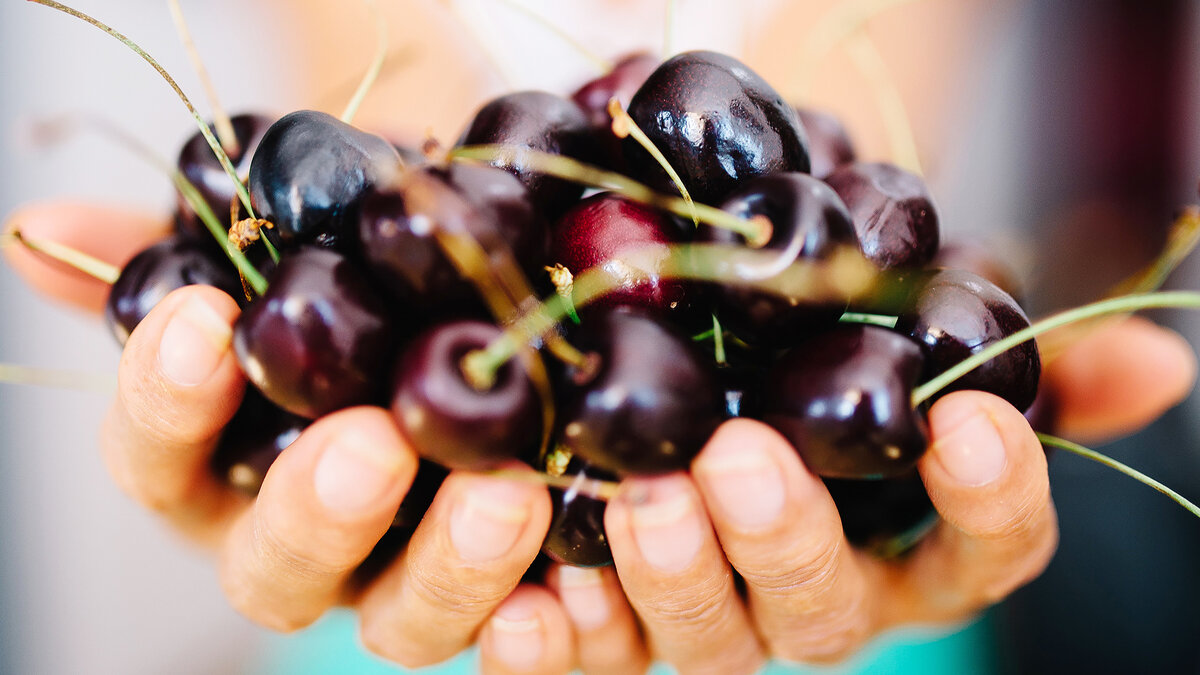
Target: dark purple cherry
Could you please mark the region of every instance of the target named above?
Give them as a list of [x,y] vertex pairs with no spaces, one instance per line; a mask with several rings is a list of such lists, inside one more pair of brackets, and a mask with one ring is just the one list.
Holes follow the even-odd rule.
[[808,138],[811,164],[810,175],[823,179],[838,167],[855,161],[856,155],[853,145],[845,128],[837,117],[828,113],[811,109],[796,107],[796,112]]
[[361,272],[343,256],[329,249],[304,247],[285,255],[270,278],[267,291],[248,306],[235,323],[233,344],[240,363],[249,380],[272,402],[291,413],[312,419],[349,406],[375,403],[382,398],[398,334],[393,317]]
[[[568,156],[588,162],[595,153],[593,135],[585,112],[574,102],[546,92],[524,91],[502,96],[488,103],[478,111],[458,141],[459,146],[489,144],[497,144]],[[549,221],[556,219],[582,194],[583,188],[577,184],[545,176],[519,163],[505,168],[515,175],[529,188],[535,204]]]
[[630,308],[597,311],[587,315],[573,342],[584,352],[595,352],[601,359],[597,372],[585,383],[566,382],[560,412],[564,446],[596,467],[622,475],[663,473],[686,468],[722,420],[724,405],[710,357],[700,353],[689,337],[683,336],[661,322]]
[[105,309],[106,319],[118,342],[123,345],[132,331],[159,302],[172,291],[185,286],[198,284],[214,286],[224,291],[236,300],[244,301],[245,295],[238,274],[227,259],[217,257],[214,245],[177,234],[147,248],[128,262],[110,290]]
[[[766,215],[774,227],[771,238],[761,250],[773,254],[766,263],[743,267],[757,278],[769,279],[800,260],[816,261],[825,259],[841,248],[859,246],[847,209],[835,192],[821,181],[806,174],[786,172],[756,178],[739,187],[720,208],[743,219]],[[845,303],[792,302],[775,295],[729,285],[714,288],[715,312],[724,326],[748,343],[782,347],[792,346],[802,339],[834,324],[846,308]],[[700,238],[711,242],[744,246],[746,241],[732,231],[706,226],[701,227]]]
[[[629,103],[628,113],[668,160],[696,201],[712,204],[722,201],[741,181],[761,175],[782,171],[808,172],[810,165],[807,141],[794,109],[763,79],[733,57],[704,51],[679,54],[662,64],[651,74]],[[657,162],[639,144],[626,140],[626,157],[635,176],[666,194],[677,194],[677,188]]]
[[438,231],[468,236],[482,248],[494,270],[500,268],[502,257],[511,256],[527,276],[541,273],[546,261],[547,226],[532,205],[527,188],[508,172],[489,166],[454,163],[445,168],[425,167],[408,172],[387,189],[373,190],[363,201],[359,232],[365,260],[373,276],[395,295],[427,314],[449,315],[466,305],[480,304],[475,286],[460,275],[456,266],[448,259],[436,237]]
[[541,405],[535,390],[518,359],[510,360],[498,370],[494,385],[486,390],[478,390],[463,376],[462,361],[468,353],[485,347],[503,332],[496,325],[478,321],[455,321],[433,327],[420,336],[404,350],[396,365],[391,408],[403,435],[420,455],[450,468],[472,470],[488,469],[523,456],[536,447],[542,435]]
[[879,163],[852,163],[837,169],[824,179],[838,194],[849,209],[865,256],[882,269],[922,267],[932,260],[939,247],[939,220],[935,206],[924,181],[918,176],[891,164]]
[[870,479],[898,476],[912,469],[926,448],[927,433],[925,423],[911,406],[911,395],[922,369],[922,353],[918,345],[903,335],[876,326],[844,324],[802,343],[785,355],[768,371],[763,397],[763,421],[775,428],[792,443],[810,470],[824,477]]
[[851,544],[882,558],[894,557],[908,550],[927,534],[938,521],[938,515],[926,491],[920,475],[913,470],[898,477],[880,480],[825,479],[825,484],[837,507],[845,536]]
[[439,488],[448,474],[446,469],[435,463],[422,459],[419,463],[417,472],[408,493],[404,497],[391,526],[361,564],[355,570],[352,577],[352,582],[361,588],[374,579],[395,560],[397,556],[405,547],[433,501]]
[[275,460],[300,434],[311,423],[308,419],[291,414],[272,404],[253,388],[247,388],[242,404],[224,431],[210,462],[215,475],[236,489],[252,496],[257,494],[269,468]]
[[586,480],[614,481],[616,477],[610,473],[599,470],[577,457],[572,457],[563,475],[576,477],[576,484],[567,489],[551,488],[550,492],[553,510],[551,523],[541,551],[556,562],[577,567],[598,567],[613,564],[613,559],[604,528],[604,516],[607,502],[589,495],[581,487]]
[[284,116],[268,129],[260,144],[250,168],[249,189],[258,216],[274,223],[275,227],[266,231],[268,236],[280,249],[305,244],[333,247],[347,253],[357,253],[354,242],[358,221],[358,206],[363,195],[371,186],[390,182],[401,165],[397,151],[386,139],[357,129],[327,114],[313,111],[297,111]]
[[[221,223],[227,227],[231,206],[237,195],[233,181],[225,171],[203,135],[197,132],[182,147],[177,162],[178,169],[199,192]],[[246,180],[254,154],[264,134],[275,119],[264,115],[245,114],[233,116],[231,121],[240,151],[229,157],[240,179]],[[191,236],[212,242],[212,235],[180,194],[178,200],[176,225],[179,230]],[[240,205],[238,210],[245,216]]]
[[[921,345],[926,357],[923,379],[929,379],[1000,340],[1031,325],[1028,318],[1014,299],[998,287],[980,276],[961,270],[943,270],[933,274],[914,297],[913,305],[902,313],[895,329],[909,335]],[[1009,350],[982,365],[945,388],[941,393],[966,389],[985,391],[1004,398],[1019,410],[1024,411],[1031,405],[1037,393],[1041,366],[1036,342],[1031,340]]]
[[628,104],[636,92],[660,63],[660,59],[647,53],[636,53],[627,56],[616,62],[610,72],[587,83],[572,95],[572,100],[576,102],[587,115],[596,139],[597,153],[596,162],[622,173],[627,173],[621,139],[612,132],[612,118],[608,110],[610,99],[617,98],[623,106]]
[[[594,302],[593,306],[633,305],[661,313],[691,310],[690,284],[681,280],[664,278],[657,273],[659,262],[654,256],[643,254],[648,250],[661,250],[665,253],[666,247],[678,243],[681,239],[676,222],[665,213],[611,193],[600,193],[580,202],[563,216],[551,232],[550,262],[565,266],[574,276],[599,265],[611,279],[615,289]],[[621,257],[640,250],[636,264],[648,274],[636,272]]]

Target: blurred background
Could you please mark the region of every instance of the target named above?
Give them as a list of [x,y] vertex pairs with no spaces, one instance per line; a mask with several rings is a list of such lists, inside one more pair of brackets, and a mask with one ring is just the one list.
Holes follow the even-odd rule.
[[[941,213],[945,239],[978,238],[1002,252],[1024,280],[1033,314],[1088,301],[1155,256],[1175,211],[1196,200],[1200,163],[1200,5],[1188,0],[1012,0],[793,0],[675,0],[671,49],[708,48],[737,54],[796,103],[829,110],[844,119],[863,159],[892,159],[892,142],[878,105],[879,83],[865,77],[842,48],[813,63],[810,49],[832,12],[879,11],[866,28],[912,121],[913,138]],[[108,401],[105,394],[0,384],[0,673],[298,673],[301,663],[346,671],[354,650],[353,619],[342,614],[298,636],[279,638],[254,627],[225,606],[207,553],[193,550],[118,492],[100,463],[95,436]],[[1163,497],[1115,473],[1071,456],[1056,456],[1050,477],[1063,531],[1060,552],[1044,576],[953,638],[939,639],[956,628],[933,627],[886,636],[839,672],[1199,672],[1200,524]],[[39,124],[65,116],[94,116],[113,122],[171,158],[195,128],[183,107],[146,64],[95,28],[31,3],[0,3],[0,215],[30,200],[67,199],[135,206],[166,216],[174,201],[168,180],[111,140],[85,131],[49,144],[37,141]],[[450,144],[482,101],[506,91],[531,87],[567,94],[597,73],[568,43],[499,0],[407,0],[386,4],[393,53],[356,123],[418,142],[428,134]],[[183,0],[192,31],[227,108],[281,113],[301,107],[340,111],[372,56],[375,31],[367,5],[341,0]],[[0,265],[0,362],[101,374],[115,374],[119,349],[100,322],[43,301]],[[663,47],[666,2],[516,0],[606,58]],[[1200,455],[1193,400],[1147,431],[1106,449],[1192,498],[1200,498]],[[164,4],[156,0],[80,0],[74,4],[131,36],[157,58],[204,110],[208,110]],[[1155,314],[1200,345],[1197,316]],[[1172,285],[1200,289],[1200,264],[1178,272]]]

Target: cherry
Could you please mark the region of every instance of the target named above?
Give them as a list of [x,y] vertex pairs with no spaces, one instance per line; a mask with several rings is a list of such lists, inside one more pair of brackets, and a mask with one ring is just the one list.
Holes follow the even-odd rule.
[[372,186],[389,182],[397,172],[400,164],[399,156],[391,143],[381,137],[361,131],[327,114],[313,111],[298,111],[286,115],[271,126],[263,137],[250,168],[249,187],[253,205],[259,217],[271,221],[276,227],[266,230],[268,238],[281,249],[308,243],[337,248],[348,253],[356,252],[353,243],[358,221],[358,206],[364,192]]
[[[696,201],[709,204],[718,203],[745,179],[780,171],[809,171],[810,165],[807,141],[794,109],[763,79],[733,57],[702,51],[679,54],[662,64],[651,74],[629,103],[628,112],[639,127],[666,157]],[[639,146],[627,140],[625,153],[634,175],[664,193],[675,194],[678,189],[657,162]]]
[[497,372],[494,384],[486,390],[478,389],[463,376],[462,360],[469,352],[486,347],[489,342],[501,335],[501,330],[492,324],[478,321],[455,321],[436,326],[428,330],[405,349],[396,366],[391,407],[403,435],[420,455],[450,468],[475,470],[491,468],[535,450],[541,437],[541,407],[535,390],[517,359],[506,362]]
[[[546,92],[524,91],[502,96],[486,104],[477,112],[460,138],[457,145],[497,144],[568,156],[588,162],[595,153],[591,128],[586,113],[574,102]],[[519,155],[516,164],[505,168],[518,177],[530,190],[534,203],[548,220],[554,220],[579,198],[583,189],[577,184],[546,176],[521,165]]]
[[691,287],[686,281],[632,273],[619,259],[622,253],[650,246],[667,246],[681,241],[680,229],[676,221],[665,213],[611,193],[601,193],[581,201],[563,216],[551,232],[551,262],[563,265],[575,275],[599,265],[611,278],[616,289],[594,302],[592,306],[633,305],[661,313],[682,313],[693,309]]
[[[762,250],[775,254],[769,260],[751,270],[756,277],[769,278],[801,259],[818,260],[826,258],[841,247],[857,247],[857,237],[847,209],[834,191],[816,178],[800,173],[784,172],[756,178],[743,183],[720,208],[742,218],[765,215],[773,225],[772,235]],[[777,296],[730,285],[714,288],[715,312],[723,324],[746,342],[780,347],[792,346],[805,337],[832,325],[845,310],[845,303],[790,302]],[[745,240],[739,235],[724,229],[701,226],[700,239],[720,243],[746,245]]]
[[[912,306],[901,312],[896,329],[909,335],[921,345],[926,357],[923,379],[929,379],[996,342],[1030,325],[1028,318],[1014,299],[994,284],[979,276],[962,270],[942,270],[932,275],[915,295]],[[972,389],[989,392],[1006,399],[1019,410],[1024,411],[1031,405],[1037,393],[1041,366],[1036,342],[1031,340],[1014,347],[970,372],[942,390],[939,395],[957,390]]]
[[1013,297],[1018,299],[1022,296],[1020,280],[1015,271],[997,254],[996,249],[975,240],[958,240],[960,241],[943,242],[930,264],[930,268],[943,268],[963,270],[973,273],[988,280]]
[[879,163],[855,163],[841,166],[824,179],[838,194],[849,209],[865,256],[882,269],[921,267],[929,263],[937,252],[939,244],[939,221],[937,212],[924,181],[918,176],[891,164]]
[[272,404],[255,390],[248,388],[237,412],[226,427],[210,460],[210,465],[214,474],[235,488],[252,496],[257,493],[271,464],[300,434],[311,421],[289,413]]
[[912,469],[926,448],[926,425],[910,404],[911,394],[922,369],[922,353],[918,345],[904,336],[877,326],[844,324],[804,342],[783,356],[768,372],[763,395],[763,421],[775,428],[792,443],[810,470],[824,477],[868,479],[898,476]]
[[[512,254],[528,276],[540,272],[546,261],[547,227],[534,208],[527,188],[515,177],[501,169],[458,162],[445,168],[425,167],[414,170],[389,188],[372,190],[363,200],[359,230],[364,257],[372,275],[393,294],[425,313],[456,314],[479,305],[477,291],[445,255],[435,236],[439,228],[454,234],[468,234],[490,258]],[[491,260],[493,268],[501,263]]]
[[796,106],[796,112],[808,138],[811,165],[810,174],[822,180],[840,166],[855,161],[856,155],[853,145],[845,128],[836,116],[820,111]]
[[[237,196],[233,182],[216,157],[203,135],[197,132],[183,145],[177,160],[177,168],[199,192],[216,216],[223,221],[228,217],[231,205]],[[239,151],[229,157],[239,176],[245,180],[258,145],[274,119],[263,115],[243,114],[230,118],[239,146]],[[181,194],[178,200],[176,226],[180,231],[197,238],[212,242],[212,236]]]
[[608,110],[609,101],[615,97],[624,105],[629,103],[633,96],[659,64],[661,59],[646,53],[635,53],[618,60],[613,66],[610,72],[587,83],[572,95],[572,99],[586,114],[597,140],[598,154],[597,161],[607,167],[624,172],[625,164],[621,140],[612,131],[612,119]]
[[393,317],[363,275],[345,257],[331,250],[305,246],[284,256],[271,276],[267,292],[249,305],[235,323],[233,347],[245,374],[268,399],[285,410],[312,419],[349,406],[379,401],[391,361],[397,329]]
[[[598,567],[612,564],[613,560],[606,536],[604,525],[605,501],[582,493],[578,484],[568,489],[551,488],[550,492],[553,510],[551,523],[541,552],[558,563],[580,567]],[[563,475],[568,476],[581,476],[587,479],[608,481],[615,480],[615,476],[595,468],[580,458],[572,457]]]
[[171,292],[184,286],[197,284],[214,286],[224,291],[234,298],[244,300],[245,294],[236,271],[226,260],[217,257],[211,244],[177,234],[155,244],[138,254],[127,263],[110,289],[105,308],[106,319],[118,342],[123,345],[132,331],[159,302]]
[[850,543],[879,557],[894,557],[909,549],[937,523],[938,515],[916,470],[912,470],[898,477],[880,480],[855,480],[826,478],[824,482],[838,509],[844,533]]
[[597,371],[583,383],[565,382],[560,412],[563,445],[600,469],[621,475],[661,473],[685,469],[721,421],[724,408],[722,394],[709,359],[697,351],[690,339],[647,315],[627,307],[588,313],[574,341],[581,350],[596,352],[601,359]]

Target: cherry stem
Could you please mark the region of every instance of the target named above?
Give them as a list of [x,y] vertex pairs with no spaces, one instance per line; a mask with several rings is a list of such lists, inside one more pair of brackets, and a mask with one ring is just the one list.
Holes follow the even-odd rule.
[[802,98],[806,98],[817,73],[827,57],[842,44],[859,34],[869,21],[887,10],[913,2],[914,0],[844,0],[837,4],[818,20],[804,42],[806,47],[796,81],[795,92]]
[[1137,310],[1153,308],[1181,308],[1200,309],[1200,292],[1188,291],[1166,291],[1160,292],[1122,296],[1103,300],[1052,315],[989,346],[914,389],[912,397],[913,408],[919,406],[939,391],[986,362],[1012,348],[1051,330],[1077,322],[1095,317],[1129,313]]
[[171,171],[170,176],[177,189],[191,208],[201,220],[243,278],[255,293],[261,296],[266,291],[267,283],[262,275],[245,256],[241,249],[230,241],[227,230],[221,223],[197,188],[180,171]]
[[622,106],[621,102],[615,97],[609,100],[607,110],[612,119],[612,131],[619,138],[623,139],[630,136],[649,153],[668,175],[679,191],[681,196],[688,205],[694,226],[699,227],[699,219],[694,202],[682,179],[664,155],[651,140],[637,125],[633,119]]
[[858,34],[848,45],[849,52],[859,70],[871,84],[884,125],[887,130],[893,156],[897,164],[919,175],[923,173],[918,150],[911,123],[901,95],[894,81],[889,74],[886,62],[872,41],[864,34]]
[[663,50],[662,55],[664,61],[673,55],[674,31],[674,23],[676,4],[676,0],[667,0],[666,4],[664,21]]
[[109,285],[114,284],[120,274],[120,268],[82,252],[50,240],[29,239],[18,229],[14,228],[6,233],[7,237],[31,250],[40,253],[65,264],[102,282]]
[[713,207],[697,203],[690,205],[681,198],[662,194],[621,174],[594,167],[565,156],[541,152],[525,148],[493,144],[457,147],[449,151],[450,159],[466,159],[498,164],[518,169],[526,169],[590,187],[610,190],[635,201],[666,210],[686,218],[691,218],[693,207],[699,220],[715,227],[730,230],[744,237],[751,247],[760,248],[770,240],[773,230],[770,220],[760,215],[747,220]]
[[[717,282],[732,286],[743,286],[792,300],[829,301],[847,301],[866,296],[880,281],[879,273],[854,246],[838,249],[824,261],[800,260],[781,271],[775,269],[776,255],[735,245],[711,244],[684,244],[670,246],[652,245],[623,251],[621,256],[589,269],[574,277],[573,303],[576,308],[584,306],[598,298],[639,278],[685,279]],[[497,370],[526,345],[551,332],[566,315],[571,304],[556,294],[512,323],[507,329],[484,348],[470,352],[463,358],[463,370],[471,380],[485,383],[494,381]],[[764,277],[760,269],[771,268],[771,275]]]
[[580,494],[597,499],[607,501],[616,497],[619,489],[619,483],[591,478],[581,474],[556,476],[541,472],[522,471],[509,469],[499,469],[485,472],[485,474],[492,477],[526,483],[544,485],[565,490],[574,489]]
[[713,313],[712,317],[713,327],[714,358],[717,364],[725,365],[727,362],[724,340],[724,332],[717,316]]
[[70,389],[105,394],[110,394],[117,388],[116,378],[107,374],[54,370],[12,364],[0,363],[0,382],[13,384],[42,386],[60,389]]
[[126,36],[89,15],[52,0],[28,0],[28,1],[54,9],[84,21],[107,33],[121,42],[145,60],[165,80],[191,113],[202,134],[228,175],[234,182],[237,193],[248,213],[251,217],[255,217],[248,192],[238,176],[234,167],[210,128],[176,82],[158,62]]
[[565,31],[542,16],[526,7],[512,0],[501,0],[502,4],[523,15],[560,39],[596,68],[601,75],[611,72],[613,68],[613,63],[595,53]]
[[846,323],[858,323],[878,326],[890,329],[894,329],[898,321],[898,316],[851,312],[845,312],[838,321]]
[[1062,438],[1039,432],[1036,436],[1043,445],[1061,449],[1091,460],[1127,475],[1167,496],[1196,516],[1200,518],[1200,507],[1165,485],[1150,477],[1114,459],[1096,451]]
[[372,13],[377,32],[376,37],[376,49],[372,62],[342,113],[340,118],[343,123],[350,124],[356,115],[363,101],[377,79],[387,58],[389,41],[388,36],[387,24],[377,3],[373,0],[364,0]]
[[217,135],[223,148],[227,154],[236,155],[240,153],[241,149],[230,117],[221,105],[217,92],[195,45],[178,0],[168,0],[168,5],[178,33],[198,77],[205,90],[212,112]]

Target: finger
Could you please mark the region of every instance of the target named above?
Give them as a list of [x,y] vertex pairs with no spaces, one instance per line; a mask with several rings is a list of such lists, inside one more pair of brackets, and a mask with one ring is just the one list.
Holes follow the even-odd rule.
[[510,595],[538,553],[549,526],[551,509],[548,491],[542,486],[465,472],[454,472],[446,479],[403,554],[366,589],[361,599],[362,639],[371,651],[411,669],[447,660],[474,642],[479,629],[499,604]]
[[732,574],[718,544],[696,489],[686,474],[673,474],[659,477],[626,479],[606,510],[605,527],[620,582],[643,625],[654,655],[671,664],[681,673],[753,673],[762,665],[764,656],[743,605],[735,590]]
[[244,389],[244,380],[230,346],[233,322],[240,311],[232,298],[215,288],[195,285],[176,290],[151,311],[131,335],[123,351],[119,371],[117,395],[107,415],[101,433],[101,449],[107,465],[119,487],[144,505],[165,515],[188,533],[206,540],[217,533],[211,528],[241,503],[208,470],[208,460],[222,430],[238,408]]
[[629,606],[614,570],[610,567],[593,569],[558,565],[551,569],[547,577],[547,584],[557,595],[570,620],[574,633],[576,658],[581,672],[591,675],[636,675],[646,672],[649,666],[649,656],[632,610]]
[[573,639],[569,621],[560,603],[547,589],[524,583],[499,605],[482,629],[480,636],[481,671],[486,675],[564,675],[571,671],[574,660]]
[[[54,202],[27,205],[11,215],[4,228],[5,233],[17,229],[30,239],[55,242],[90,255],[120,268],[140,251],[168,234],[169,229],[163,220],[130,211],[101,206]],[[109,285],[14,242],[3,249],[11,267],[37,290],[52,298],[92,312],[101,312],[108,296]]]
[[693,473],[727,558],[746,581],[747,598],[754,622],[773,655],[793,661],[833,661],[846,657],[869,638],[875,622],[868,584],[857,555],[844,539],[836,506],[819,478],[807,471],[793,447],[768,426],[749,420],[733,420],[721,426],[693,463]]
[[1062,434],[1085,442],[1125,435],[1143,427],[1186,397],[1195,383],[1197,368],[1196,355],[1190,345],[1178,334],[1139,317],[1131,317],[1084,338],[1047,365],[1046,378],[1056,397],[1059,409],[1056,425]]
[[378,408],[360,407],[339,411],[314,422],[271,465],[254,505],[235,521],[222,549],[220,576],[226,593],[234,607],[253,620],[274,630],[291,631],[312,623],[338,601],[345,581],[388,529],[416,472],[417,456],[402,439],[389,412]]
[[1004,400],[983,392],[965,391],[949,394],[934,405],[929,416],[932,444],[918,466],[929,494],[943,521],[915,551],[900,572],[902,583],[892,585],[890,622],[958,620],[1001,599],[1042,572],[1056,550],[1058,533],[1056,516],[1051,500],[1044,452],[1024,417]]

